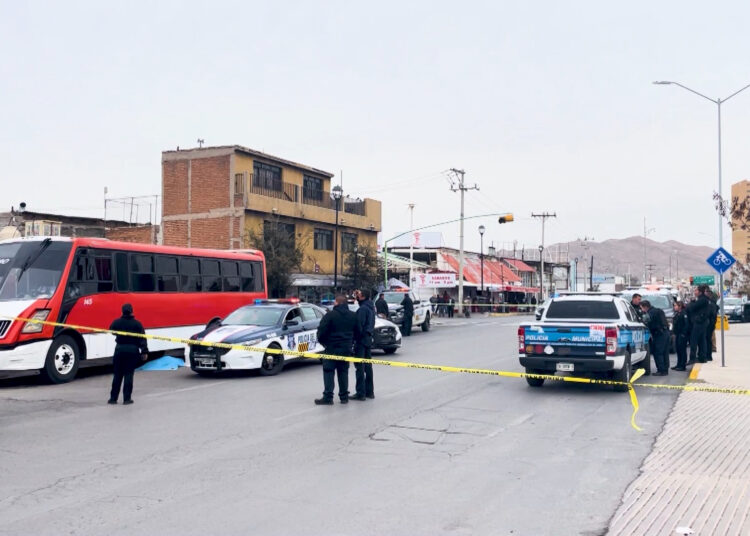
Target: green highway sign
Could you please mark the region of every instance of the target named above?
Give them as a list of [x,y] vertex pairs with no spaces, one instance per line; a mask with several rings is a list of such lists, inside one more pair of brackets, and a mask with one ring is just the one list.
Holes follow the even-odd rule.
[[715,275],[697,275],[689,277],[692,285],[699,285],[703,284],[708,285],[715,285]]

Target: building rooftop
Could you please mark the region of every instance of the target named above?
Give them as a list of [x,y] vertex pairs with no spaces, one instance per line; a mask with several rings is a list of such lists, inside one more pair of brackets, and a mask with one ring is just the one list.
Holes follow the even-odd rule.
[[302,164],[239,145],[227,145],[223,146],[218,146],[171,150],[162,152],[163,159],[168,160],[173,160],[188,157],[215,156],[218,154],[228,154],[234,152],[239,152],[254,157],[278,163],[285,166],[290,167],[324,176],[330,178],[334,176],[332,173],[316,168]]

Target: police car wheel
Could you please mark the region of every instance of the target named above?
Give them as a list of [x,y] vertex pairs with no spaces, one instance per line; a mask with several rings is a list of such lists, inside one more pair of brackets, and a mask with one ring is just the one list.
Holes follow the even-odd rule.
[[[622,369],[613,373],[613,379],[618,382],[629,383],[631,378],[632,370],[631,358],[630,353],[626,354],[624,363]],[[617,392],[628,392],[628,386],[619,384],[614,386],[614,390]]]
[[[283,354],[267,353],[263,356],[260,370],[260,374],[264,376],[272,376],[280,373],[284,366],[284,358]],[[280,350],[280,346],[274,344],[269,346],[268,348]]]
[[428,312],[421,326],[422,331],[427,333],[430,329],[430,315]]
[[[541,387],[544,383],[545,380],[542,378],[534,378],[526,377],[526,380],[529,386],[534,387]],[[532,369],[527,368],[526,371],[527,374],[539,374],[543,372]]]
[[42,376],[50,383],[59,384],[71,381],[75,378],[80,362],[80,350],[75,340],[71,337],[67,335],[61,335],[52,342],[47,354],[44,367],[41,371]]

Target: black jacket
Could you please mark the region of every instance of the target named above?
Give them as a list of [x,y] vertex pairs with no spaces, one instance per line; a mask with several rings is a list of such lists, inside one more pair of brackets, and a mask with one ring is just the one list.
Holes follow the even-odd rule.
[[389,309],[388,304],[384,298],[379,298],[375,303],[375,307],[377,314],[381,314],[388,318],[389,316]]
[[[116,350],[146,353],[148,352],[147,341],[145,338],[118,334],[116,337]],[[124,316],[113,321],[109,329],[115,331],[144,334],[145,331],[141,323],[132,316]]]
[[401,303],[403,307],[405,317],[409,317],[413,316],[414,310],[414,304],[409,294],[407,293]]
[[642,322],[643,320],[643,315],[642,311],[639,306],[634,305],[631,300],[631,305],[634,309],[636,313],[636,320]]
[[653,307],[648,312],[648,321],[647,325],[652,335],[657,335],[669,332],[669,327],[664,310]]
[[366,339],[371,339],[374,333],[375,319],[375,308],[371,300],[366,300],[359,302],[359,307],[356,313],[357,321],[357,340],[362,340],[366,342]]
[[355,314],[350,311],[347,304],[336,305],[336,306],[324,316],[319,325],[317,332],[317,340],[327,349],[345,350],[350,351],[353,345],[354,337],[358,333],[357,318]]
[[687,314],[683,311],[679,311],[681,312],[676,312],[673,318],[673,324],[672,331],[676,337],[683,336],[689,336],[690,330],[690,326],[688,321]]
[[687,309],[687,313],[691,323],[694,324],[702,324],[708,321],[709,315],[709,299],[704,294],[700,294],[695,301],[688,304]]
[[719,307],[714,299],[709,298],[708,301],[707,316],[709,324],[709,328],[713,329],[716,323],[719,311]]

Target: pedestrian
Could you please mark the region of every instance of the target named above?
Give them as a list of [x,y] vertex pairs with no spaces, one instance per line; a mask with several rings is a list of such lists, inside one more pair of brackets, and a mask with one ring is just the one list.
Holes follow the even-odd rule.
[[465,318],[470,318],[470,314],[471,302],[470,298],[468,296],[464,298],[464,314]]
[[376,313],[384,318],[389,319],[389,309],[388,304],[384,298],[384,293],[380,293],[378,298],[375,303]]
[[709,301],[705,293],[708,289],[707,285],[701,285],[694,290],[695,300],[687,306],[687,313],[691,325],[690,340],[690,353],[688,363],[701,362],[706,362],[707,355],[706,336],[709,314]]
[[716,350],[715,345],[715,329],[718,316],[719,308],[717,304],[717,298],[716,294],[709,290],[705,292],[709,302],[708,307],[708,321],[706,335],[706,349],[707,347],[706,357],[707,361],[712,361],[712,352]]
[[431,314],[435,314],[436,312],[437,302],[437,298],[434,294],[429,298]]
[[[351,356],[353,344],[357,327],[357,319],[354,313],[349,309],[346,296],[341,293],[335,297],[335,304],[332,310],[326,313],[320,322],[317,332],[317,340],[325,347],[325,354],[336,356],[347,357]],[[323,397],[314,401],[316,405],[332,405],[335,385],[335,377],[338,376],[339,396],[340,402],[344,404],[348,403],[349,396],[348,387],[348,377],[349,361],[329,359],[322,358],[324,386]]]
[[145,361],[149,355],[146,338],[129,334],[146,334],[141,322],[135,319],[132,304],[126,303],[121,308],[122,316],[113,321],[109,329],[119,333],[115,334],[116,342],[113,360],[113,366],[114,372],[110,396],[108,404],[117,404],[121,388],[123,392],[123,404],[128,405],[133,403],[132,395],[135,370],[141,361]]
[[413,301],[410,296],[410,293],[406,292],[401,304],[403,308],[403,312],[402,335],[410,337],[414,311],[414,305]]
[[683,301],[676,301],[674,307],[674,313],[672,325],[672,332],[675,338],[675,344],[677,356],[677,364],[671,370],[680,371],[685,371],[687,360],[687,345],[690,333],[690,328]]
[[[371,359],[371,352],[373,340],[375,321],[375,309],[370,297],[369,291],[358,291],[355,295],[359,303],[359,307],[356,312],[357,326],[355,337],[355,356],[360,358]],[[355,362],[356,392],[352,399],[362,401],[369,399],[375,399],[372,363]]]
[[449,318],[453,318],[454,316],[455,302],[454,298],[451,295],[448,299],[448,316]]
[[632,297],[630,303],[636,313],[637,321],[643,322],[643,315],[640,304],[641,304],[642,297],[639,293],[635,293]]
[[669,369],[669,326],[664,311],[658,308],[654,308],[648,300],[642,300],[640,304],[644,314],[644,318],[651,334],[651,350],[657,371],[653,376],[667,376]]

